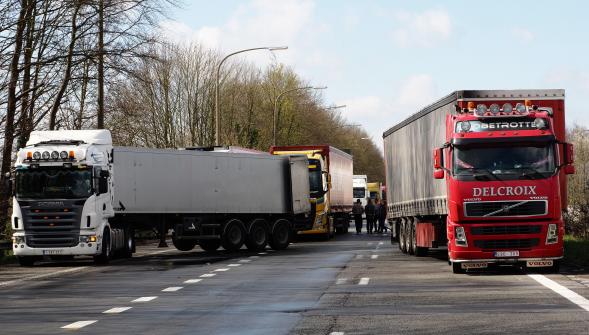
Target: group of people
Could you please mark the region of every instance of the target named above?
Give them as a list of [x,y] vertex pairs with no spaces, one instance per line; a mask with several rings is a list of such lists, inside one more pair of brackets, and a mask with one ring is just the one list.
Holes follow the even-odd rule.
[[367,205],[363,207],[359,198],[353,206],[352,213],[354,217],[357,234],[360,234],[363,226],[363,214],[366,214],[367,228],[368,235],[369,234],[386,232],[387,228],[385,224],[387,213],[386,202],[383,200],[380,201],[376,200],[376,204],[373,203],[372,199],[368,199]]

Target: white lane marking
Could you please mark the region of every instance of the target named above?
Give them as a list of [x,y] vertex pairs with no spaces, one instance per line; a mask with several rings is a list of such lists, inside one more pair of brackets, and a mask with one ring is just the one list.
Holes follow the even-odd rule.
[[101,313],[106,314],[116,314],[121,313],[128,310],[132,308],[133,307],[114,307],[116,308],[112,308]]
[[379,242],[378,245],[383,245],[385,243],[383,242]]
[[363,257],[363,255],[358,255],[357,254],[356,259],[362,259]]
[[243,264],[229,264],[228,267],[238,267],[242,265]]
[[369,282],[370,278],[366,277],[362,277],[364,278],[361,278],[358,284],[359,285],[367,285]]
[[546,277],[542,275],[536,274],[527,275],[544,286],[554,291],[575,304],[580,307],[589,312],[589,300],[569,289]]
[[265,255],[268,253],[266,252],[259,252],[258,255]]
[[331,332],[330,335],[343,335],[346,333],[342,332]]
[[376,259],[380,256],[378,255],[373,255],[372,254],[371,259]]
[[79,329],[92,324],[98,321],[99,320],[88,320],[84,321],[79,321],[60,327],[63,329]]
[[217,274],[209,273],[208,274],[204,274],[199,277],[203,278],[208,278],[213,277]]
[[0,287],[19,283],[30,280],[42,279],[43,278],[50,277],[62,274],[76,272],[89,268],[85,266],[83,267],[79,267],[61,270],[49,273],[29,276],[18,279],[2,282],[0,282]]
[[238,261],[241,263],[248,263],[252,261],[247,259],[243,259]]
[[368,242],[367,245],[369,245],[369,246],[374,244],[372,243],[374,242]]
[[254,258],[258,258],[261,256],[250,256],[249,258],[256,259]]
[[185,281],[182,283],[188,284],[192,284],[197,283],[203,280],[201,279],[190,279]]
[[145,297],[141,297],[136,299],[130,302],[148,302],[153,300],[157,298],[157,296],[147,296]]
[[267,252],[273,252],[276,250],[271,249],[268,249]]
[[346,278],[340,278],[336,280],[336,285],[346,284],[344,283],[346,283],[348,279]]
[[214,272],[225,272],[231,269],[227,268],[218,268],[220,269],[215,269]]
[[175,292],[180,290],[184,287],[168,287],[164,289],[163,288],[162,292]]

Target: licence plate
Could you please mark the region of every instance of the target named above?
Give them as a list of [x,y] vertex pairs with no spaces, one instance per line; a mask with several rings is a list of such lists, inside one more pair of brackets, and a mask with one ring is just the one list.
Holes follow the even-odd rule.
[[518,257],[519,255],[519,251],[515,250],[517,251],[495,251],[494,253],[494,257]]
[[478,269],[487,268],[488,264],[485,262],[480,262],[476,263],[461,263],[461,268],[464,269]]
[[63,250],[56,249],[58,250],[43,250],[43,255],[58,255],[63,253]]
[[548,267],[553,266],[553,260],[540,260],[534,261],[527,261],[527,267]]

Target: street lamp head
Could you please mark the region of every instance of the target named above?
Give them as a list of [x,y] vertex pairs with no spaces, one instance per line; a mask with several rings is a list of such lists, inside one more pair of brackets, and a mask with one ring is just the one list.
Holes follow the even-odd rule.
[[279,46],[277,47],[268,47],[267,49],[270,51],[287,50],[288,48],[288,46]]

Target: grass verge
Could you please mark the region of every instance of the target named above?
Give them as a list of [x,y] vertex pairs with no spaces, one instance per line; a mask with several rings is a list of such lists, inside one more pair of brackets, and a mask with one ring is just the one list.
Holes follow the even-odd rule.
[[572,235],[567,235],[564,239],[564,258],[565,262],[584,267],[589,267],[589,240],[571,236]]

